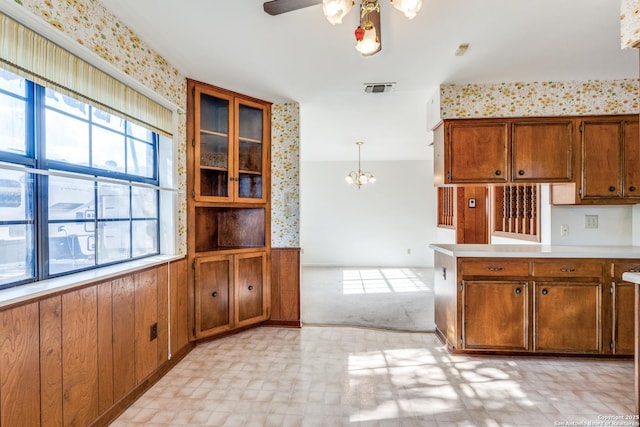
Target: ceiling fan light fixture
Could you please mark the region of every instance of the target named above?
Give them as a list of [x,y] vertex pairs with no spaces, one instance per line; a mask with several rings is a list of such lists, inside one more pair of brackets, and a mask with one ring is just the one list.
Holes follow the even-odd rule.
[[342,23],[342,19],[346,16],[353,6],[355,0],[323,0],[323,12],[328,21],[333,25]]
[[413,19],[417,14],[420,10],[422,6],[422,0],[391,0],[391,2],[396,9],[404,13],[405,16],[409,19]]

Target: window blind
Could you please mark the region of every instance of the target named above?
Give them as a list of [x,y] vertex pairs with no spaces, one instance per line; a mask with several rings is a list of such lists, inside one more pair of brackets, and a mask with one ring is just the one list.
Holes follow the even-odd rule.
[[172,111],[145,96],[54,43],[0,12],[0,59],[8,70],[72,97],[77,98],[100,109],[125,118],[145,127],[170,137],[172,132]]

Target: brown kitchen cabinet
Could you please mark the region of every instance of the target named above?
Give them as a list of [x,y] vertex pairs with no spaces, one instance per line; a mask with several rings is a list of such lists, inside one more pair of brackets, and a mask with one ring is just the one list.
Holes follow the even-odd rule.
[[527,351],[529,347],[529,293],[527,281],[505,280],[482,281],[462,280],[463,316],[463,344],[465,349],[506,350],[512,350]]
[[618,261],[611,264],[611,281],[612,309],[612,319],[613,329],[611,346],[612,350],[615,354],[628,355],[634,355],[635,305],[635,301],[634,284],[622,280],[622,274],[626,272],[640,272],[640,262],[632,262]]
[[524,182],[567,182],[573,179],[574,140],[573,133],[574,123],[571,118],[514,118],[486,119],[444,119],[434,130],[434,181],[436,185],[457,184]]
[[633,328],[634,310],[633,287],[621,280],[622,272],[640,270],[640,262],[636,259],[617,260],[600,258],[548,258],[452,256],[436,250],[434,266],[434,292],[436,333],[452,353],[506,353],[628,356],[633,353]]
[[233,255],[218,255],[195,258],[195,279],[196,287],[195,304],[196,308],[195,327],[195,338],[199,339],[263,321],[269,318],[269,295],[266,277],[267,267],[267,256],[265,251],[244,253]]
[[188,85],[191,92],[193,113],[191,119],[193,128],[192,143],[195,158],[193,175],[194,185],[194,199],[201,201],[262,203],[266,201],[268,191],[266,187],[269,157],[270,121],[270,103],[238,95],[221,89],[189,80]]
[[580,145],[580,154],[576,159],[576,169],[580,171],[580,176],[575,184],[554,184],[551,188],[552,204],[613,204],[636,203],[640,202],[640,169],[638,165],[640,161],[640,129],[637,115],[603,116],[582,118],[578,122]]
[[534,305],[535,309],[534,330],[534,351],[552,353],[601,353],[601,304],[602,284],[598,282],[583,282],[543,281],[534,283]]
[[572,180],[573,144],[573,121],[569,119],[539,119],[535,120],[517,121],[511,124],[512,168],[511,181],[516,182],[553,182],[568,181]]
[[270,251],[270,103],[200,82],[188,79],[187,120],[187,164],[187,256],[190,268],[188,275],[189,293],[188,305],[190,322],[190,340],[197,340],[268,320],[270,311],[270,271],[268,262]]

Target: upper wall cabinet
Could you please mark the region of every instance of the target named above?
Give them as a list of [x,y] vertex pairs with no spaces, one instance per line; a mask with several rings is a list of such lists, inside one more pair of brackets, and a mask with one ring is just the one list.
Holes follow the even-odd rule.
[[587,117],[578,120],[580,155],[576,159],[576,168],[581,173],[576,183],[552,185],[552,204],[609,204],[638,203],[640,198],[640,129],[637,116],[633,115],[609,116]]
[[444,120],[434,131],[434,180],[436,185],[449,184],[528,182],[564,182],[572,180],[573,124],[571,119],[522,118],[518,119],[458,119]]
[[267,196],[267,177],[269,157],[268,144],[270,137],[270,129],[269,104],[260,101],[234,95],[235,94],[189,81],[190,93],[193,98],[193,133],[191,141],[195,156],[194,179],[194,198],[199,201],[222,202],[265,203]]

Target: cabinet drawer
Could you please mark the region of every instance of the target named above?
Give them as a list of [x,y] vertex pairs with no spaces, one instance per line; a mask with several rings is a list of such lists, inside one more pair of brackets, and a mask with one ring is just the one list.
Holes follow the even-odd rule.
[[552,277],[599,277],[602,275],[603,267],[603,262],[583,261],[545,261],[543,262],[533,262],[532,271],[533,276]]
[[529,268],[529,263],[526,261],[505,261],[498,259],[494,261],[462,261],[462,276],[528,276]]
[[621,263],[613,263],[611,266],[611,273],[612,277],[616,278],[621,280],[623,273],[628,272],[640,272],[640,262],[623,262]]

